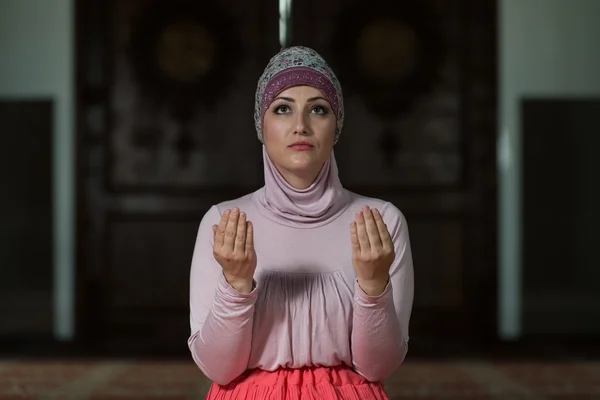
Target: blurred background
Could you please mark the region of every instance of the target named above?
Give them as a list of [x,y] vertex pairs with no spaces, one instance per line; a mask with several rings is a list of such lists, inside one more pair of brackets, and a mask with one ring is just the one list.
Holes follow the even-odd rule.
[[[163,379],[187,379],[183,399],[201,395],[206,387],[189,354],[188,280],[191,257],[199,221],[212,204],[248,193],[263,185],[262,158],[253,123],[254,90],[266,62],[285,45],[306,45],[319,51],[335,69],[345,91],[346,121],[336,152],[343,184],[352,191],[392,201],[408,219],[414,258],[416,287],[407,371],[390,384],[400,398],[447,398],[470,382],[482,392],[468,398],[504,398],[505,393],[548,398],[558,393],[600,398],[600,321],[600,263],[598,255],[600,216],[600,118],[600,0],[328,0],[233,0],[229,1],[135,0],[0,0],[0,393],[69,398],[92,396],[90,383],[132,378],[131,397]],[[521,380],[540,372],[554,389]],[[555,389],[561,381],[575,393]]]

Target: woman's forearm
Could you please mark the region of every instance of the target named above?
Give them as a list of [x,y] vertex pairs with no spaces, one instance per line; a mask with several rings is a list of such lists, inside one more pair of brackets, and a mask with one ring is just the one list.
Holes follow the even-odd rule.
[[369,380],[374,382],[383,380],[390,376],[403,361],[407,351],[406,340],[402,336],[402,332],[393,301],[392,285],[388,282],[388,286],[380,296],[369,296],[363,292],[360,286],[356,284],[354,300],[353,323],[351,341],[352,345],[353,365],[356,371]]
[[201,329],[189,338],[189,345],[193,359],[205,375],[214,382],[223,385],[227,384],[243,373],[247,368],[251,348],[255,301],[257,296],[257,288],[247,294],[240,293],[228,284],[224,277],[220,277],[212,306]]

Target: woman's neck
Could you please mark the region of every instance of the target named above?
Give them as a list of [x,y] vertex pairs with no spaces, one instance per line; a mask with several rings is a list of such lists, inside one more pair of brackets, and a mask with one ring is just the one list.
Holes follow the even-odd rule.
[[287,183],[295,189],[300,190],[306,189],[311,186],[317,177],[322,167],[315,171],[308,171],[304,174],[299,174],[296,172],[287,170],[276,166],[276,168]]

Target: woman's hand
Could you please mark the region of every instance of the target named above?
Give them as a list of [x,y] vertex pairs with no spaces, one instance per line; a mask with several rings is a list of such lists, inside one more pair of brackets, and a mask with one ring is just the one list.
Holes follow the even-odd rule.
[[225,278],[234,289],[241,293],[250,293],[253,288],[253,278],[257,263],[256,255],[254,247],[253,228],[252,223],[246,220],[246,214],[236,208],[224,211],[219,225],[213,225],[214,237],[214,246],[213,253],[216,260],[222,267]]
[[388,229],[381,216],[380,212],[376,209],[371,210],[368,206],[364,206],[362,210],[356,213],[356,220],[351,223],[351,227],[352,259],[354,268],[360,288],[368,295],[375,296],[380,295],[384,291],[389,279],[389,270],[395,257],[394,245]]

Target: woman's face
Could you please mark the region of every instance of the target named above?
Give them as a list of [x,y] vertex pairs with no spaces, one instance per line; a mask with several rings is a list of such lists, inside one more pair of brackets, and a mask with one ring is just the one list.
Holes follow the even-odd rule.
[[279,171],[290,185],[300,189],[308,187],[314,180],[325,162],[332,152],[336,130],[336,115],[329,102],[321,91],[311,86],[296,86],[287,89],[279,94],[272,102],[265,114],[263,121],[263,140],[268,155]]

